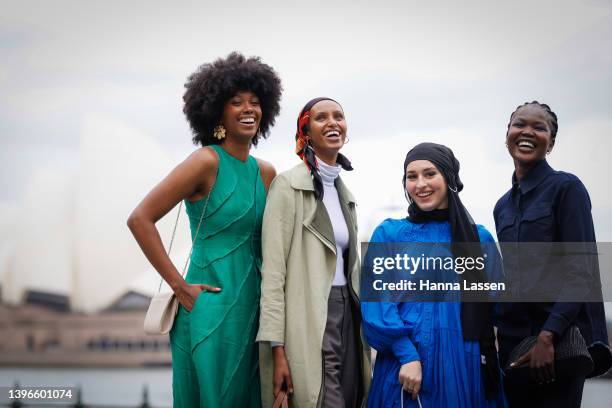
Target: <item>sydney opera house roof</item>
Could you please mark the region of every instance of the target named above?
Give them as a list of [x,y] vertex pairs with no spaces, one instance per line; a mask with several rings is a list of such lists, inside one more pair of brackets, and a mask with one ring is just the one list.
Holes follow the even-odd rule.
[[[150,295],[157,289],[159,278],[140,251],[126,225],[128,215],[150,188],[171,170],[173,164],[166,152],[144,135],[119,123],[100,117],[93,117],[88,120],[83,128],[76,168],[72,170],[45,168],[37,169],[29,180],[23,202],[13,205],[3,205],[0,217],[0,282],[2,290],[2,302],[21,305],[28,290],[68,296],[72,310],[86,312],[95,312],[105,308],[128,290]],[[186,217],[181,216],[173,258],[180,265],[187,253],[189,236]],[[158,223],[163,242],[168,243],[175,214],[174,210]]]

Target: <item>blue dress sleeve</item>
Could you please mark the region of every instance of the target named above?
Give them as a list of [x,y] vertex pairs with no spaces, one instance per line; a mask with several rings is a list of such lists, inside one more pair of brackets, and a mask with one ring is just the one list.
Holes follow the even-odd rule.
[[[493,283],[501,283],[505,282],[505,277],[502,258],[493,236],[483,226],[479,225],[478,226],[479,237],[482,244],[483,253],[486,257],[485,264],[485,270],[488,282]],[[498,326],[499,309],[498,304],[493,306],[493,325]],[[493,301],[498,298],[497,291],[488,291],[491,301]]]
[[[402,319],[399,311],[400,303],[396,302],[361,302],[362,320],[362,324],[365,337],[370,345],[379,352],[392,352],[402,365],[412,361],[416,361],[420,359],[419,355],[410,337],[414,330],[415,322],[406,321]],[[393,242],[393,237],[386,233],[383,223],[376,228],[370,242]]]
[[[492,283],[505,282],[505,277],[502,258],[496,243],[492,235],[482,226],[478,224],[478,231],[480,240],[482,244],[483,254],[485,257],[485,269],[487,281]],[[495,297],[495,291],[490,293]]]

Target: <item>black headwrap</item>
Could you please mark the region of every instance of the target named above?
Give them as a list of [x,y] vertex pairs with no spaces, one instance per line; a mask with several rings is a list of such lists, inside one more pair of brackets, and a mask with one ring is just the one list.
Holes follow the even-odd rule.
[[[477,229],[472,218],[467,210],[463,205],[458,194],[463,188],[463,184],[459,177],[459,170],[460,166],[451,149],[445,146],[433,143],[420,143],[407,153],[404,163],[404,171],[403,184],[405,187],[406,169],[409,163],[416,160],[429,160],[441,172],[448,186],[448,216],[451,226],[451,241],[453,244],[458,243],[470,243],[479,242],[479,238]],[[423,211],[409,198],[410,203],[409,210],[409,217],[412,221],[419,222],[424,222],[424,220],[431,219],[427,212]],[[456,250],[453,245],[453,252]]]
[[[443,176],[447,184],[448,209],[425,211],[421,210],[411,198],[407,195],[409,203],[408,216],[409,220],[416,223],[422,223],[433,220],[448,220],[451,228],[451,247],[454,257],[482,257],[482,249],[474,243],[480,242],[477,228],[471,216],[462,203],[458,193],[464,188],[459,176],[460,165],[451,149],[443,145],[432,143],[421,143],[409,151],[404,161],[402,185],[405,191],[406,169],[409,163],[416,160],[426,160],[431,162]],[[477,340],[480,344],[481,354],[485,357],[482,369],[486,393],[489,398],[497,394],[499,387],[499,373],[492,320],[492,304],[470,301],[471,291],[462,292],[461,315],[461,323],[464,340]],[[465,280],[467,284],[487,281],[484,271],[473,270],[460,275],[461,279]]]
[[[324,192],[322,181],[319,171],[315,154],[310,141],[306,137],[309,131],[310,109],[317,103],[324,100],[329,100],[341,105],[333,99],[326,97],[319,97],[311,100],[303,107],[298,117],[297,123],[296,140],[296,153],[304,162],[311,174],[315,190],[315,198],[322,201]],[[353,170],[350,161],[343,155],[338,152],[337,162],[345,170],[349,171]]]

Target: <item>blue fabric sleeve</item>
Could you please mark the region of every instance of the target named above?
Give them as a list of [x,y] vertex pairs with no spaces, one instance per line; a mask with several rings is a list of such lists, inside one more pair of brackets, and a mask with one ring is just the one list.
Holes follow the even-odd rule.
[[[485,257],[485,269],[487,280],[492,283],[505,282],[505,277],[502,258],[496,243],[492,235],[484,227],[479,225],[478,227],[479,237],[482,244],[483,254]],[[491,296],[495,297],[495,292],[491,292]]]
[[[495,283],[505,282],[505,278],[502,258],[493,236],[482,226],[478,224],[478,229],[480,241],[483,243],[483,253],[486,257],[485,264],[485,270],[488,282]],[[493,304],[493,323],[496,327],[498,324],[498,308]],[[489,291],[489,296],[493,302],[497,296],[497,291]]]
[[379,352],[392,352],[401,364],[405,364],[409,362],[421,359],[416,349],[410,338],[414,328],[414,323],[404,321],[400,316],[398,309],[398,303],[388,302],[361,302],[362,320],[364,334],[369,344]]
[[[362,323],[364,334],[369,344],[379,352],[392,352],[401,364],[405,364],[412,361],[416,361],[420,359],[419,355],[410,337],[413,331],[415,323],[406,321],[401,318],[399,311],[399,303],[395,302],[361,302],[362,319]],[[383,223],[376,228],[370,242],[388,242],[393,239],[387,239],[387,235]]]
[[486,258],[485,263],[485,270],[487,278],[489,282],[504,282],[504,271],[502,258],[496,243],[492,235],[484,227],[479,225],[478,227],[479,237],[482,244],[483,252]]

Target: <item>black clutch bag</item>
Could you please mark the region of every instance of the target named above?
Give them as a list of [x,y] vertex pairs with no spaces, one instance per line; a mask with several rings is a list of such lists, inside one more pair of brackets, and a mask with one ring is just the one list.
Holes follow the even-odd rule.
[[[594,363],[588,350],[584,339],[577,326],[570,326],[566,331],[563,337],[555,345],[555,378],[558,380],[583,377],[587,377],[594,367]],[[516,367],[510,367],[510,364],[529,351],[535,344],[537,340],[537,336],[531,336],[526,338],[513,349],[509,355],[508,362],[504,370],[505,376],[505,380],[514,384],[535,385],[535,381],[531,378],[528,365]]]

